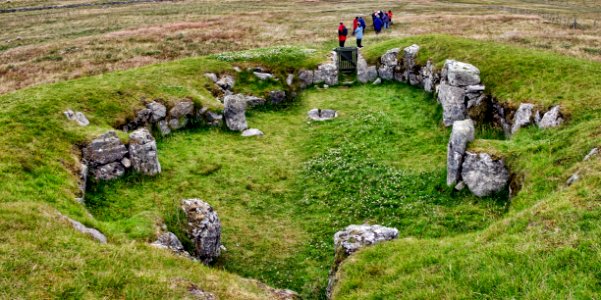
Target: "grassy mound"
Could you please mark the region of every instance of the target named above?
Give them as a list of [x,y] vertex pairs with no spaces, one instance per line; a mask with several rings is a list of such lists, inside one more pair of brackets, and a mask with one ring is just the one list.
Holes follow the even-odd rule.
[[[560,103],[571,116],[566,125],[554,130],[523,129],[510,140],[477,140],[472,146],[504,155],[521,182],[521,191],[508,203],[504,194],[483,200],[445,187],[446,144],[450,132],[440,125],[441,110],[431,97],[406,85],[359,86],[305,91],[296,104],[280,110],[255,110],[248,113],[250,126],[264,130],[265,138],[248,139],[216,129],[198,128],[178,132],[158,143],[164,173],[155,178],[131,175],[119,180],[92,186],[86,202],[93,218],[74,200],[77,190],[75,174],[77,147],[130,117],[146,98],[169,103],[186,97],[205,107],[221,108],[208,91],[203,72],[233,72],[232,65],[267,65],[283,76],[293,68],[313,66],[327,52],[285,48],[191,59],[32,88],[0,96],[0,127],[6,133],[0,137],[0,204],[3,256],[12,258],[0,263],[0,288],[7,297],[117,297],[182,298],[193,285],[228,299],[268,297],[256,283],[224,272],[229,271],[301,292],[307,298],[322,298],[326,277],[333,255],[331,234],[351,223],[369,222],[398,227],[403,239],[361,251],[342,266],[341,282],[335,292],[338,298],[386,298],[559,297],[586,297],[597,294],[599,227],[595,221],[599,212],[599,160],[581,164],[582,157],[599,142],[601,131],[600,97],[601,65],[554,54],[442,36],[424,36],[386,42],[368,47],[365,54],[371,61],[390,48],[419,44],[423,48],[419,60],[433,59],[439,66],[445,57],[466,61],[480,67],[485,85],[499,100],[515,105],[524,100],[546,107]],[[213,270],[144,245],[154,238],[156,224],[164,221],[177,234],[182,221],[176,207],[180,198],[201,197],[216,207],[224,226],[224,243],[228,249]],[[110,244],[101,247],[54,217],[54,208],[106,233]],[[314,107],[339,109],[340,118],[328,123],[307,123],[306,112]],[[93,125],[83,128],[68,122],[61,113],[68,108],[85,112]],[[259,93],[282,83],[260,83],[247,76],[241,80],[240,91]],[[565,179],[579,169],[584,179],[570,188],[564,188]],[[477,138],[496,136],[483,127]],[[271,57],[270,53],[292,57],[284,59]]]

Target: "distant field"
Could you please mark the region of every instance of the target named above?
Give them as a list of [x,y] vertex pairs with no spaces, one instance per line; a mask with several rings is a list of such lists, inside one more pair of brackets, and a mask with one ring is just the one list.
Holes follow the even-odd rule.
[[[279,1],[271,0],[261,1],[239,0],[224,1],[210,0],[186,0],[124,5],[74,8],[0,14],[0,94],[40,83],[57,81],[116,70],[120,70],[183,57],[283,44],[300,44],[313,47],[327,43],[335,44],[337,22],[344,19],[348,24],[357,14],[367,14],[376,9],[392,9],[395,13],[396,25],[393,30],[384,34],[385,38],[428,33],[443,33],[483,40],[504,42],[562,53],[601,61],[601,3],[592,0],[578,1],[526,0],[486,1],[459,0],[371,1],[323,1],[313,0]],[[0,0],[0,9],[36,6],[110,2],[97,0],[49,1],[34,0],[12,1]],[[365,44],[385,39],[368,33]],[[570,29],[575,16],[577,20],[577,29]]]

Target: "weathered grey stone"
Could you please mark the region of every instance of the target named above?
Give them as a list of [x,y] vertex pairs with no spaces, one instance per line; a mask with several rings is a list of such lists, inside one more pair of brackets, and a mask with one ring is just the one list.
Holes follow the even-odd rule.
[[393,80],[394,78],[394,66],[389,66],[382,64],[378,69],[378,73],[379,77],[383,80]]
[[325,78],[322,70],[318,69],[313,72],[313,84],[320,84],[325,82]]
[[125,174],[125,169],[121,162],[114,162],[94,167],[90,171],[91,175],[97,180],[110,180],[118,178]]
[[261,136],[265,135],[264,134],[261,130],[253,128],[249,129],[247,129],[242,132],[241,136],[246,137]]
[[420,74],[410,73],[408,73],[408,83],[413,86],[421,86],[423,81],[423,79]]
[[301,88],[305,88],[313,84],[314,78],[314,72],[310,70],[301,70],[298,75],[300,82]]
[[171,128],[170,130],[169,124],[167,120],[163,119],[164,120],[161,120],[157,123],[158,127],[159,130],[162,136],[165,136],[170,134],[171,132]]
[[482,197],[488,196],[501,191],[506,188],[509,180],[509,173],[502,159],[493,159],[488,153],[476,153],[466,152],[464,156],[464,160],[462,167],[461,175],[463,180],[471,192],[477,196]]
[[410,46],[403,49],[403,66],[405,70],[410,70],[414,68],[417,64],[416,61],[418,53],[419,53],[420,47],[419,45],[414,44]]
[[384,55],[382,55],[380,59],[381,63],[382,64],[388,66],[394,66],[398,65],[398,54],[401,52],[400,48],[389,49]]
[[265,105],[266,101],[265,99],[254,96],[245,96],[244,95],[247,106],[248,107],[256,107],[260,106]]
[[[330,86],[333,86],[338,84],[338,69],[336,64],[330,63],[332,64],[323,64],[319,66],[317,71],[315,73],[315,78],[321,77],[324,83]],[[316,82],[314,80],[314,83],[318,83]]]
[[132,165],[131,160],[126,157],[121,160],[121,164],[127,169],[131,167]]
[[90,228],[77,221],[70,218],[59,213],[59,217],[67,221],[71,224],[74,229],[82,233],[86,234],[90,236],[102,244],[106,244],[107,240],[106,236],[96,229],[92,228]]
[[432,64],[431,60],[428,60],[426,65],[422,70],[423,86],[425,91],[431,93],[435,91],[435,87],[437,83],[438,85],[439,79],[439,75],[436,71],[433,64]]
[[534,119],[533,112],[534,105],[529,103],[522,103],[519,107],[514,116],[513,124],[512,126],[511,133],[514,134],[521,128],[530,125]]
[[333,119],[337,117],[338,116],[337,111],[329,109],[324,109],[324,110],[316,108],[309,111],[308,114],[309,119],[310,119],[314,121],[324,121]]
[[508,121],[507,118],[505,111],[505,108],[497,102],[493,100],[492,105],[492,115],[493,123],[497,126],[501,127],[503,130],[505,134],[505,136],[509,136],[511,132],[511,126]]
[[93,167],[119,161],[128,153],[127,147],[123,144],[114,131],[110,131],[94,139],[83,151],[83,156],[90,166]]
[[215,113],[211,111],[209,111],[203,116],[205,116],[205,120],[209,126],[212,126],[217,127],[222,126],[223,122],[223,115]]
[[195,251],[194,255],[205,264],[209,264],[219,257],[221,252],[221,224],[217,214],[209,204],[199,199],[188,199],[182,201],[182,208],[187,217],[188,225],[187,234],[195,246]]
[[203,75],[214,83],[217,83],[218,79],[219,80],[217,75],[214,73],[206,73]]
[[155,101],[153,101],[149,103],[145,106],[151,111],[151,114],[149,120],[152,123],[156,123],[166,117],[167,110],[165,106],[162,104]]
[[80,163],[79,171],[78,186],[81,197],[79,197],[81,202],[83,203],[85,199],[85,194],[87,186],[87,180],[89,169],[88,171],[88,166],[84,163]]
[[138,127],[145,126],[150,120],[152,116],[152,110],[148,108],[144,108],[146,109],[139,110],[136,114],[134,120],[128,124],[128,129],[137,129]]
[[570,186],[577,182],[581,179],[579,173],[577,172],[570,176],[570,178],[566,181],[566,185],[569,186]]
[[269,73],[259,72],[253,72],[254,76],[260,79],[261,80],[268,80],[273,78],[273,74]]
[[176,130],[184,127],[188,124],[189,118],[194,115],[194,104],[191,100],[182,101],[177,103],[169,110],[168,122],[170,129]]
[[132,132],[129,136],[130,140],[129,145],[129,156],[134,170],[143,174],[151,176],[158,175],[161,171],[161,167],[158,158],[156,142],[154,138],[146,128],[142,128]]
[[452,131],[448,145],[447,160],[447,185],[452,186],[461,181],[461,168],[463,163],[463,159],[468,143],[474,140],[475,130],[472,120],[469,119],[461,121],[454,121]]
[[285,91],[277,90],[273,90],[275,91],[270,91],[269,96],[268,98],[270,103],[275,105],[280,104],[286,101],[286,93]]
[[201,300],[218,300],[217,296],[215,294],[205,291],[202,290],[196,287],[192,287],[194,288],[190,288],[189,291],[192,296],[194,296],[194,299]]
[[231,90],[234,86],[235,82],[233,77],[229,75],[223,75],[216,83],[218,86],[224,90]]
[[376,66],[369,66],[366,61],[363,57],[359,51],[357,61],[357,80],[362,83],[369,83],[375,81],[378,76],[378,74]]
[[443,121],[444,125],[448,127],[452,125],[454,121],[463,120],[468,117],[467,112],[465,101],[465,90],[462,88],[449,85],[443,82],[439,87],[438,100],[441,104],[443,108]]
[[470,64],[465,63],[452,60],[446,60],[443,71],[443,79],[450,85],[458,87],[461,86],[477,85],[481,83],[480,74],[480,70],[474,66]]
[[245,113],[247,106],[245,96],[238,94],[234,95],[226,96],[224,100],[224,116],[225,122],[228,128],[233,131],[242,131],[248,128]]
[[90,124],[89,121],[83,113],[78,111],[76,112],[71,111],[73,110],[68,109],[68,110],[64,112],[64,114],[67,118],[68,120],[76,122],[79,126],[84,126],[84,127]]
[[583,161],[587,161],[595,157],[599,154],[599,148],[594,148],[584,157]]
[[556,127],[561,125],[564,121],[560,112],[560,106],[553,106],[549,111],[544,114],[542,118],[538,124],[539,128],[543,129]]
[[380,85],[382,82],[383,81],[379,78],[378,78],[371,84],[376,85]]
[[177,253],[184,252],[185,252],[184,246],[182,244],[175,234],[171,232],[166,232],[162,234],[161,234],[157,240],[151,244],[153,246],[158,248],[167,249]]
[[294,80],[295,77],[294,74],[288,74],[286,79],[286,83],[290,88],[293,84]]
[[328,299],[332,297],[332,292],[338,280],[337,276],[337,272],[340,265],[347,257],[362,248],[398,238],[399,231],[395,228],[391,228],[378,225],[349,225],[343,230],[338,232],[334,235],[335,253],[335,260],[329,273],[327,290],[326,291]]

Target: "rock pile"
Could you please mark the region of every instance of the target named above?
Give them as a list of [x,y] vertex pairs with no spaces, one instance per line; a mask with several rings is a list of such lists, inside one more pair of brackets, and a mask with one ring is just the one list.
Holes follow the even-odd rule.
[[349,225],[343,230],[338,232],[334,235],[335,253],[335,261],[329,273],[327,292],[327,297],[331,298],[333,289],[337,281],[336,275],[340,265],[345,259],[355,252],[365,247],[398,238],[399,231],[395,228],[391,228],[378,225]]
[[128,164],[128,160],[125,160],[128,153],[127,147],[123,144],[114,131],[110,131],[95,139],[86,147],[83,150],[83,156],[91,174],[96,180],[110,180],[121,176],[126,172],[123,163]]
[[469,118],[468,107],[476,109],[481,105],[486,105],[486,97],[484,94],[484,86],[480,84],[480,71],[473,65],[452,60],[447,60],[441,74],[441,82],[438,89],[438,100],[443,108],[443,122],[445,126],[451,126],[454,121],[463,120]]
[[221,255],[221,224],[217,214],[209,204],[199,199],[188,199],[182,201],[182,208],[187,217],[188,223],[187,234],[194,244],[195,248],[194,256],[205,264],[209,264]]

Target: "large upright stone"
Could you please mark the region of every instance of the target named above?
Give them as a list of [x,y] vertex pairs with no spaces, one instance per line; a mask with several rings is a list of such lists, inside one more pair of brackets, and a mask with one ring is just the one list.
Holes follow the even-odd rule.
[[298,76],[300,83],[301,88],[305,88],[313,84],[314,80],[314,72],[311,70],[300,70]]
[[185,127],[188,123],[190,117],[193,117],[194,113],[194,103],[189,100],[184,100],[186,101],[181,101],[177,103],[170,109],[169,114],[169,119],[168,124],[171,129],[176,130]]
[[158,102],[154,101],[152,101],[145,106],[151,111],[151,114],[149,120],[152,123],[156,123],[166,117],[166,111],[167,113],[166,107],[162,104]]
[[90,167],[94,167],[122,160],[128,152],[127,147],[123,144],[114,131],[110,131],[95,139],[86,147],[84,148],[83,153],[84,158]]
[[534,105],[529,103],[522,103],[519,107],[514,116],[513,124],[512,126],[511,133],[514,134],[521,128],[530,125],[532,122],[534,117],[533,112]]
[[509,180],[509,173],[502,159],[493,159],[488,153],[476,153],[466,152],[465,155],[461,173],[463,181],[467,186],[471,192],[477,196],[482,197],[488,196],[501,191],[506,188]]
[[129,136],[130,140],[129,145],[129,154],[133,169],[143,174],[153,176],[161,172],[161,167],[158,158],[156,142],[150,132],[145,127],[132,132]]
[[330,64],[323,64],[318,67],[318,69],[315,73],[315,78],[319,74],[323,80],[324,83],[330,86],[333,86],[338,84],[338,70],[337,65],[333,63],[328,63]]
[[338,280],[336,276],[340,264],[350,255],[362,248],[398,238],[399,231],[395,228],[391,228],[378,225],[349,225],[343,230],[338,232],[334,235],[335,253],[335,259],[329,274],[327,291],[326,289],[328,299],[332,297],[332,292]]
[[439,75],[435,70],[434,66],[431,61],[432,60],[428,60],[425,67],[422,68],[422,70],[423,86],[425,91],[431,93],[435,91],[435,87],[439,80]]
[[542,118],[538,123],[539,128],[543,129],[556,127],[561,125],[562,123],[563,125],[564,120],[560,112],[560,106],[553,106],[549,111],[544,114]]
[[394,80],[394,71],[398,63],[398,55],[401,50],[398,48],[393,48],[395,49],[388,50],[385,54],[381,56],[380,61],[380,66],[378,70],[379,77],[385,80]]
[[209,264],[220,256],[221,246],[221,225],[217,214],[209,204],[199,199],[188,199],[182,201],[182,208],[187,217],[188,223],[187,233],[195,247],[195,251],[194,256],[206,264]]
[[453,60],[446,60],[443,71],[443,77],[445,77],[449,85],[456,86],[462,86],[477,85],[481,83],[480,70],[473,65]]
[[359,51],[357,61],[357,80],[362,83],[370,83],[374,81],[378,76],[378,74],[376,66],[369,66],[366,61],[363,57]]
[[248,128],[245,113],[247,105],[246,98],[242,95],[238,94],[234,95],[226,96],[224,100],[224,116],[225,122],[228,128],[233,131],[243,131]]
[[468,143],[474,140],[475,130],[473,120],[467,119],[462,121],[454,121],[452,131],[448,145],[447,160],[447,183],[449,186],[453,186],[460,182],[461,178],[461,167],[463,163],[463,159]]
[[465,90],[464,88],[452,86],[444,82],[439,86],[438,100],[441,104],[443,109],[443,121],[444,125],[448,127],[452,125],[456,121],[463,120],[468,117],[466,104],[465,101]]

